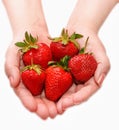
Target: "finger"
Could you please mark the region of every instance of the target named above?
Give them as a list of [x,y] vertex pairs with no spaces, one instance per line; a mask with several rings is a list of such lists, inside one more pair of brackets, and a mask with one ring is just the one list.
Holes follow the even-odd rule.
[[72,99],[74,104],[77,105],[75,104],[80,104],[88,100],[99,88],[97,84],[94,79],[95,78],[91,78],[84,86],[85,87],[83,87],[78,91],[74,94],[73,94],[72,98],[74,99]]
[[[94,76],[95,80],[99,87],[100,87],[103,82],[103,81],[105,78],[110,69],[110,62],[108,57],[106,53],[106,50],[103,44],[99,38],[98,37],[96,38],[95,36],[94,42],[95,44],[92,44],[91,47],[90,47],[94,55],[92,56],[94,56],[96,60],[98,65]],[[93,41],[91,42],[93,43]]]
[[72,96],[71,98],[72,92],[73,94],[76,90],[76,87],[74,83],[71,88],[65,93],[57,103],[57,109],[59,114],[63,114],[66,109],[67,108],[73,106]]
[[55,102],[50,101],[44,98],[43,99],[43,100],[47,106],[49,111],[49,115],[51,118],[55,118],[57,114],[57,110]]
[[96,84],[93,78],[89,80],[85,85],[84,87],[84,85],[80,85],[76,86],[75,93],[72,94],[68,96],[61,99],[62,100],[58,105],[58,112],[60,112],[60,113],[64,111],[68,108],[75,105],[80,104],[83,102],[87,101],[91,96],[92,95],[99,89],[98,85]]
[[48,118],[49,116],[49,111],[47,106],[44,101],[40,98],[36,98],[37,103],[37,107],[36,114],[41,118],[44,120]]
[[57,103],[57,108],[58,114],[63,114],[64,112],[64,110],[62,108],[62,103],[63,99],[61,98]]
[[85,86],[83,85],[77,85],[76,87],[75,85],[75,89],[74,93],[65,98],[64,99],[62,103],[62,109],[65,110],[68,108],[77,104],[78,103],[74,101],[75,94],[79,91]]
[[96,83],[97,81],[98,86],[101,86],[104,80],[110,69],[110,63],[108,57],[107,58],[106,54],[100,54],[100,59],[96,62],[98,62],[98,65],[94,76]]
[[10,46],[6,54],[5,66],[5,70],[6,74],[7,75],[9,80],[12,87],[16,87],[19,83],[20,78],[19,65],[19,57],[20,57],[18,52],[15,47],[11,46]]
[[73,100],[72,95],[68,95],[70,96],[65,97],[62,102],[62,109],[65,110],[70,107],[74,105],[74,104]]
[[14,88],[14,90],[16,94],[19,98],[23,104],[29,111],[34,112],[37,110],[37,104],[35,100],[35,99],[28,90],[24,87],[22,83],[20,83],[20,85],[16,88]]

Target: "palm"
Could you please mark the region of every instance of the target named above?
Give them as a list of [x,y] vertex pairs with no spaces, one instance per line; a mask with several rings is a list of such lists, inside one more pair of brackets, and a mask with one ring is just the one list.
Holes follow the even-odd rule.
[[[95,58],[96,59],[98,64],[97,69],[93,77],[84,84],[81,84],[77,85],[73,84],[71,88],[66,92],[58,102],[57,105],[57,109],[59,113],[65,112],[63,111],[68,108],[77,104],[79,104],[85,101],[91,97],[100,87],[103,81],[109,70],[110,66],[108,58],[106,55],[106,53],[104,47],[99,39],[96,35],[88,34],[89,37],[91,35],[91,40],[90,38],[87,46],[86,51],[87,52],[93,52],[93,54]],[[79,41],[82,48],[84,45],[85,39]]]
[[[71,88],[65,93],[57,103],[55,103],[46,99],[44,95],[44,91],[39,97],[35,97],[31,95],[31,94],[25,87],[20,80],[20,73],[19,69],[22,64],[21,63],[20,56],[18,52],[18,50],[14,44],[13,44],[8,48],[7,52],[5,65],[6,71],[6,73],[11,82],[11,86],[13,86],[13,88],[16,94],[19,98],[23,104],[29,111],[33,111],[34,112],[39,116],[44,119],[45,119],[48,117],[54,118],[58,113],[61,114],[68,108],[77,104],[79,104],[85,101],[86,100],[98,90],[104,78],[109,70],[109,62],[104,48],[100,41],[96,35],[91,35],[91,40],[89,37],[89,42],[87,47],[86,50],[88,52],[93,52],[93,54],[97,61],[98,65],[97,69],[94,76],[88,81],[84,84],[81,84],[77,85],[73,84]],[[47,43],[49,43],[48,39],[45,37],[48,35],[45,35],[38,41],[42,42],[43,41]],[[85,40],[84,39],[79,41],[81,43],[81,47],[85,46],[84,45]],[[12,77],[11,79],[11,74],[13,74],[14,80]],[[101,74],[101,76],[103,77],[99,78]],[[87,35],[90,36],[90,35],[91,34]]]
[[18,97],[19,97],[23,104],[29,111],[34,112],[39,116],[44,119],[46,119],[48,117],[54,118],[56,116],[57,112],[55,103],[46,99],[44,95],[44,93],[42,93],[42,95],[36,97],[32,96],[32,95],[25,87],[21,82],[15,89],[14,87],[14,90]]
[[[48,117],[54,118],[55,117],[57,113],[56,104],[52,102],[47,100],[44,96],[44,94],[40,95],[42,96],[36,97],[32,96],[31,94],[25,87],[22,83],[20,79],[20,73],[19,68],[23,66],[20,54],[17,47],[13,44],[11,44],[7,51],[6,58],[5,66],[6,72],[7,75],[10,81],[12,88],[13,86],[14,91],[21,101],[26,108],[30,111],[34,112],[39,116],[44,119],[46,119]],[[39,39],[39,42],[44,42],[48,44],[49,42],[46,36],[47,36],[47,34],[43,36],[41,35],[43,34],[39,35],[43,39]],[[16,39],[19,41],[18,39],[22,40],[21,39],[20,37]],[[17,41],[15,40],[16,41],[12,43],[14,43]]]

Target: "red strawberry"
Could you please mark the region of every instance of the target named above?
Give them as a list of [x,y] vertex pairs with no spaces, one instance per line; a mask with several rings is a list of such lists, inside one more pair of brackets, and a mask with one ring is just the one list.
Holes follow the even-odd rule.
[[[50,67],[46,69],[46,74],[45,89],[45,94],[48,99],[52,101],[56,101],[71,87],[72,83],[73,79],[72,81],[72,77],[70,73],[71,72],[66,71],[68,70],[64,64],[67,62],[62,61],[64,62],[60,61],[60,65],[59,63],[56,65],[50,66]],[[68,58],[66,57],[65,57],[66,59]],[[61,65],[62,63],[62,67]]]
[[32,94],[32,95],[36,96],[40,94],[41,94],[42,91],[44,86],[45,78],[46,77],[45,72],[44,72],[40,69],[39,65],[37,65],[31,64],[33,65],[26,66],[21,74],[22,81],[25,86]]
[[78,42],[75,40],[82,37],[84,37],[80,34],[73,33],[70,37],[68,34],[68,31],[64,29],[63,30],[60,37],[52,38],[50,38],[52,41],[50,45],[51,50],[54,60],[58,61],[62,58],[67,55],[71,57],[75,55],[79,52],[79,47],[80,49]]
[[94,74],[97,67],[97,63],[92,54],[90,53],[91,54],[87,53],[84,53],[87,43],[88,39],[87,40],[84,48],[82,48],[81,53],[73,57],[69,60],[68,66],[70,69],[70,70],[76,81],[76,82],[80,82],[83,83],[89,80]]
[[23,54],[22,58],[25,65],[30,65],[31,63],[31,61],[32,59],[34,64],[39,64],[41,67],[46,69],[48,66],[48,62],[52,60],[52,56],[50,48],[44,43],[38,43],[38,39],[33,37],[32,37],[31,33],[29,36],[27,32],[26,31],[25,36],[25,40],[22,42],[18,42],[15,44],[19,47],[21,47],[21,52],[22,50]]

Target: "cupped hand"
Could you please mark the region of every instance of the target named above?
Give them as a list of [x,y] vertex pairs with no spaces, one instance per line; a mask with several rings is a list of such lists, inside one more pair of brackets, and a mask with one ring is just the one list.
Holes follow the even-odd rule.
[[[89,39],[88,44],[86,50],[86,52],[92,52],[98,64],[97,69],[93,77],[88,81],[84,84],[78,84],[80,85],[73,84],[71,88],[65,93],[57,103],[50,101],[45,98],[44,91],[40,96],[36,97],[32,96],[31,94],[25,87],[22,83],[20,77],[20,75],[21,57],[17,47],[13,44],[18,41],[23,40],[23,34],[18,36],[20,37],[15,37],[12,43],[9,47],[6,54],[5,70],[11,85],[16,94],[19,98],[23,104],[29,111],[34,112],[43,119],[49,118],[47,117],[54,118],[57,114],[61,114],[68,108],[75,105],[80,104],[85,101],[89,99],[101,86],[106,76],[109,71],[110,67],[110,63],[108,58],[106,54],[106,51],[104,47],[97,34],[91,31],[89,31],[85,30],[87,31],[77,32],[75,33],[80,33],[84,35],[84,37],[83,38],[79,40],[80,46],[80,47],[84,47],[85,42],[87,37],[89,36]],[[34,35],[39,34],[39,42],[44,42],[49,44],[49,42],[46,36],[48,36],[48,34],[46,33],[36,33],[32,32],[30,33]]]
[[81,29],[83,30],[76,30],[74,31],[70,30],[72,34],[72,32],[80,33],[84,36],[83,38],[79,40],[80,46],[81,48],[84,47],[85,42],[88,36],[89,38],[88,43],[86,48],[86,52],[92,52],[94,57],[96,60],[98,64],[97,68],[93,77],[89,80],[83,84],[77,84],[79,85],[73,84],[72,86],[62,97],[57,103],[57,107],[58,113],[62,113],[68,108],[75,105],[80,104],[88,100],[101,86],[104,80],[110,69],[110,64],[109,59],[106,53],[106,50],[104,46],[96,33],[90,30],[86,29]]
[[[19,42],[17,41],[22,41],[24,38],[24,32],[23,32],[14,37],[14,38],[11,45],[8,48],[6,54],[5,67],[6,75],[7,75],[11,85],[14,91],[19,98],[23,104],[30,112],[34,112],[35,113],[40,117],[43,119],[47,119],[48,117],[53,118],[57,115],[57,111],[56,104],[53,102],[46,99],[44,95],[44,91],[40,96],[32,96],[32,95],[26,88],[22,83],[21,81],[20,74],[20,66],[22,66],[21,57],[21,55],[19,51],[17,50],[20,49],[16,47],[14,43]],[[39,31],[32,31],[28,32],[30,33],[34,36],[38,36],[39,38],[39,42],[43,42],[44,43],[49,44],[48,38],[47,37],[48,35],[49,34],[44,31],[41,31],[39,28]]]

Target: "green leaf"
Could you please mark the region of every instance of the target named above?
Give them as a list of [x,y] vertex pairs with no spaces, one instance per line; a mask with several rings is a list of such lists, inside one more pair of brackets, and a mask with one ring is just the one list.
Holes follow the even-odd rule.
[[69,59],[70,61],[70,56],[67,55],[65,56],[61,59],[60,59],[59,63],[58,61],[59,66],[63,67],[64,70],[69,71],[68,64]]
[[24,40],[23,41],[26,46],[27,46],[31,45],[30,44],[26,39]]
[[27,31],[25,33],[25,41],[30,42],[30,38]]
[[61,32],[61,36],[64,36],[65,34],[65,29],[63,28]]
[[51,38],[53,39],[49,38],[52,40],[52,42],[57,42],[62,41],[62,38],[61,37],[57,37],[55,38]]
[[20,47],[25,47],[27,45],[23,42],[18,42],[14,44],[17,46]]
[[36,38],[32,38],[34,37],[30,34],[30,41],[31,43],[35,43],[36,42]]
[[70,39],[74,40],[75,39],[79,39],[83,37],[84,36],[80,34],[76,34],[75,31],[70,37]]
[[28,44],[35,44],[37,42],[38,38],[39,37],[35,38],[30,34],[27,33],[29,32],[25,32],[25,40],[24,41]]
[[82,49],[81,47],[80,54],[84,54],[85,50],[84,46]]
[[79,34],[75,34],[75,39],[78,39],[83,37],[83,35]]

